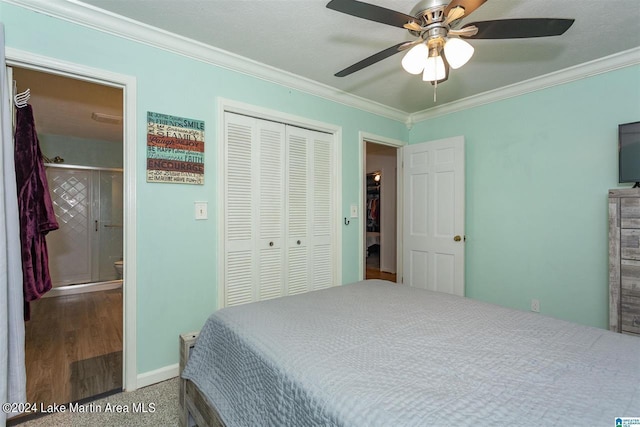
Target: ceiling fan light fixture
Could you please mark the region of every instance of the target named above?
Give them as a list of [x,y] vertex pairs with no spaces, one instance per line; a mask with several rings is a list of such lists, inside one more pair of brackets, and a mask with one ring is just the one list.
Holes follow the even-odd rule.
[[405,55],[402,60],[402,66],[404,70],[411,74],[420,74],[424,70],[429,52],[427,47],[424,43],[420,43],[410,49]]
[[451,68],[458,69],[467,63],[474,54],[474,49],[472,45],[462,39],[456,38],[449,38],[444,46],[444,53]]
[[431,56],[427,59],[423,74],[423,81],[438,81],[444,79],[446,76],[446,72],[444,62],[441,56],[437,55],[438,56]]

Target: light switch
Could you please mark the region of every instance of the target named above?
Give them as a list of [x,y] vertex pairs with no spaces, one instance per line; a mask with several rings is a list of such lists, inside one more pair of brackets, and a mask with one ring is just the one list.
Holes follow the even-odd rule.
[[358,207],[356,204],[352,204],[350,207],[350,217],[353,218],[357,218],[358,216]]
[[197,220],[201,220],[208,219],[208,214],[207,210],[208,202],[195,202],[195,219]]

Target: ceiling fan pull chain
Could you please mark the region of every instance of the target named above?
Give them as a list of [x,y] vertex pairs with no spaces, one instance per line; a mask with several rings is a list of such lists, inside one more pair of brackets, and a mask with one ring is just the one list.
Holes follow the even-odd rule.
[[436,103],[437,101],[437,86],[438,84],[437,79],[434,83],[434,89],[433,102]]

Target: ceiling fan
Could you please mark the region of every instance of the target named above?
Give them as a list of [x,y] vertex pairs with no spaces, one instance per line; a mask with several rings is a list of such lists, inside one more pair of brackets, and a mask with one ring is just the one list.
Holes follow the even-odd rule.
[[555,36],[563,34],[573,23],[574,19],[540,18],[529,18],[494,20],[473,22],[460,26],[461,19],[469,15],[488,0],[422,0],[412,10],[409,15],[379,6],[355,0],[331,0],[326,7],[333,10],[376,22],[407,29],[416,38],[414,41],[399,43],[364,59],[336,73],[335,77],[344,77],[376,63],[401,51],[408,50],[402,61],[403,69],[412,74],[422,74],[424,80],[436,85],[447,80],[450,68],[457,69],[466,63],[473,55],[474,49],[465,39],[504,39]]

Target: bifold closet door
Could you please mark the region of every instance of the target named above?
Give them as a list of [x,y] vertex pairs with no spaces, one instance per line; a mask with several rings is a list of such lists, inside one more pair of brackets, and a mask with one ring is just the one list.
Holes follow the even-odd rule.
[[284,274],[285,270],[285,190],[284,185],[285,151],[285,128],[283,124],[260,120],[256,120],[257,138],[257,146],[255,150],[258,159],[256,173],[258,179],[254,186],[258,210],[255,211],[258,241],[257,246],[258,268],[256,281],[257,285],[256,300],[263,300],[283,296],[286,278]]
[[331,214],[334,206],[333,135],[231,113],[225,113],[224,170],[225,179],[224,190],[225,215],[224,240],[224,306],[235,305],[328,287],[334,284],[334,256],[332,234],[335,224]]
[[328,287],[334,284],[333,254],[331,232],[334,226],[332,214],[334,201],[332,192],[334,175],[332,164],[333,135],[320,132],[289,126],[287,130],[287,234],[288,238],[287,269],[287,295],[295,294]]
[[225,306],[282,296],[284,284],[284,251],[283,247],[284,225],[284,195],[283,188],[285,127],[281,124],[235,114],[225,113],[225,120],[225,224]]

